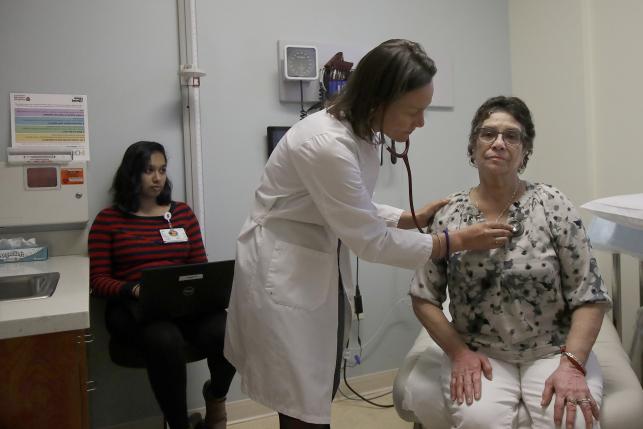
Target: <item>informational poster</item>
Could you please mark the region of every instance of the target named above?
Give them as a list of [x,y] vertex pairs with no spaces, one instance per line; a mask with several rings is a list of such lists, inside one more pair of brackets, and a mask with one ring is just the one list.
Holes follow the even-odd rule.
[[87,95],[47,94],[21,93],[10,93],[12,136],[12,146],[16,147],[44,149],[48,147],[60,149],[68,149],[72,151],[74,161],[89,161]]

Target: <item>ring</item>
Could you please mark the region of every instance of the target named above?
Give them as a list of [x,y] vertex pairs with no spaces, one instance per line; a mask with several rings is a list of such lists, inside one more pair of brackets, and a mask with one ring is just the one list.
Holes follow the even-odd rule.
[[576,406],[579,401],[578,401],[575,399],[570,399],[566,398],[566,400],[565,400],[567,404],[571,404],[575,406]]
[[577,402],[582,404],[583,403],[590,403],[592,402],[591,398],[582,398],[584,399],[577,400]]

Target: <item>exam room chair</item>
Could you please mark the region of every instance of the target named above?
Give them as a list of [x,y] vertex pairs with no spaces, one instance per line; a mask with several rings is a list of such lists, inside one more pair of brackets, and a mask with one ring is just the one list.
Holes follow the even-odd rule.
[[[394,404],[399,416],[404,420],[414,423],[414,429],[451,429],[451,421],[440,388],[440,366],[442,351],[423,327],[414,344],[400,367],[394,383],[393,392]],[[604,377],[604,394],[601,410],[600,421],[602,429],[630,429],[643,427],[643,390],[631,366],[629,358],[623,348],[615,328],[610,319],[605,315],[600,332],[593,349],[599,361]],[[526,410],[522,404],[519,409],[519,418],[518,429],[528,429],[532,426]],[[430,426],[421,426],[420,421],[431,422]],[[448,310],[444,310],[449,318]]]
[[[109,355],[112,362],[117,365],[128,368],[145,368],[146,366],[144,356],[141,348],[130,343],[124,342],[110,336],[109,345]],[[206,358],[206,353],[187,343],[186,344],[185,350],[187,363],[197,362]],[[167,428],[165,417],[163,419],[163,429]]]

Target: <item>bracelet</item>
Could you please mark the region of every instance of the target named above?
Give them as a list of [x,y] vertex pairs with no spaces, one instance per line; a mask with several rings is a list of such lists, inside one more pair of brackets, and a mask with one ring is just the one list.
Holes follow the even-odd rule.
[[442,246],[439,237],[437,233],[432,233],[431,235],[437,242],[437,248],[436,255],[436,259],[439,259],[441,254]]
[[584,376],[586,375],[586,371],[582,364],[581,365],[580,361],[573,353],[566,351],[566,347],[563,345],[561,348],[561,354],[565,356],[576,369],[580,371],[583,375]]
[[445,228],[444,230],[446,245],[446,252],[445,257],[447,257],[448,258],[450,254],[450,241],[448,232],[448,228]]

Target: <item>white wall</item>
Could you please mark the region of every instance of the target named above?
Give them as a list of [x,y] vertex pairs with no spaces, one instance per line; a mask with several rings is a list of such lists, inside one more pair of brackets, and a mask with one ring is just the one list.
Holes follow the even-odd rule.
[[[527,169],[527,176],[558,186],[578,205],[595,198],[619,194],[640,193],[643,180],[640,116],[643,85],[639,72],[643,67],[643,58],[640,54],[640,42],[643,38],[643,2],[632,0],[602,1],[571,0],[565,1],[545,0],[528,2],[514,0],[509,2],[513,92],[524,98],[534,113],[537,134],[533,159]],[[639,303],[637,266],[633,258],[623,257],[623,341],[627,349],[631,341],[635,310]],[[600,268],[611,285],[611,258],[598,251]]]
[[[476,108],[488,97],[511,92],[507,5],[506,0],[490,1],[409,0],[405,1],[372,0],[315,2],[290,0],[266,2],[222,0],[197,2],[199,63],[208,73],[201,86],[201,98],[204,151],[207,247],[211,259],[233,258],[236,237],[247,214],[266,159],[265,133],[267,125],[291,125],[298,120],[299,104],[281,104],[278,99],[277,40],[291,40],[315,42],[326,44],[372,47],[389,38],[408,38],[422,43],[429,53],[436,49],[449,55],[454,65],[454,108],[449,110],[429,110],[426,128],[414,132],[411,152],[416,206],[474,184],[475,170],[469,167],[465,154],[470,121]],[[360,282],[365,305],[365,319],[362,325],[362,339],[368,339],[383,321],[386,325],[362,366],[350,370],[350,376],[398,367],[419,331],[419,326],[408,305],[394,303],[407,294],[411,272],[378,265],[361,263]],[[387,162],[382,169],[375,200],[407,208],[406,174],[402,162],[394,166]],[[242,397],[235,384],[230,397],[236,399]],[[382,320],[390,312],[390,319]]]
[[[468,167],[465,152],[469,123],[475,109],[489,96],[510,92],[510,71],[507,0],[434,0],[319,2],[287,0],[260,2],[223,0],[197,2],[201,66],[209,72],[202,81],[201,94],[205,160],[207,249],[211,260],[233,257],[235,238],[246,215],[265,160],[265,126],[290,125],[298,119],[298,106],[279,104],[276,70],[276,40],[306,40],[371,47],[389,38],[402,37],[420,41],[430,53],[433,48],[449,54],[454,66],[454,109],[429,111],[427,127],[414,133],[411,159],[415,179],[416,205],[474,184],[475,170]],[[0,2],[0,98],[0,136],[0,157],[10,138],[8,92],[15,91],[87,93],[88,97],[91,156],[89,171],[90,211],[92,217],[109,202],[108,189],[125,147],[137,139],[156,139],[168,148],[170,176],[175,184],[174,198],[184,198],[180,96],[178,84],[178,51],[176,1],[21,0]],[[391,316],[362,367],[351,371],[351,375],[397,367],[420,329],[408,306],[393,305],[407,290],[411,272],[363,263],[360,278],[366,309],[362,338],[368,339],[390,309]],[[90,395],[92,427],[140,419],[159,413],[143,371],[117,368],[107,360],[106,338],[102,320],[102,306],[92,307],[92,326],[97,339],[89,351],[90,377],[98,380],[98,390]],[[382,168],[377,200],[408,208],[405,174],[401,163]],[[204,363],[189,366],[188,406],[201,408],[200,386],[207,373]],[[74,238],[72,251],[85,251],[84,230]],[[235,386],[230,399],[242,397]],[[58,245],[61,254],[70,250]]]
[[590,119],[588,115],[589,95],[587,91],[587,54],[584,44],[584,19],[582,7],[583,0],[573,0],[561,2],[550,1],[538,2],[510,1],[511,54],[513,94],[524,99],[532,112],[536,130],[534,153],[529,162],[525,176],[530,179],[552,184],[560,188],[577,204],[589,200],[592,194],[591,184],[594,176],[591,168]]

